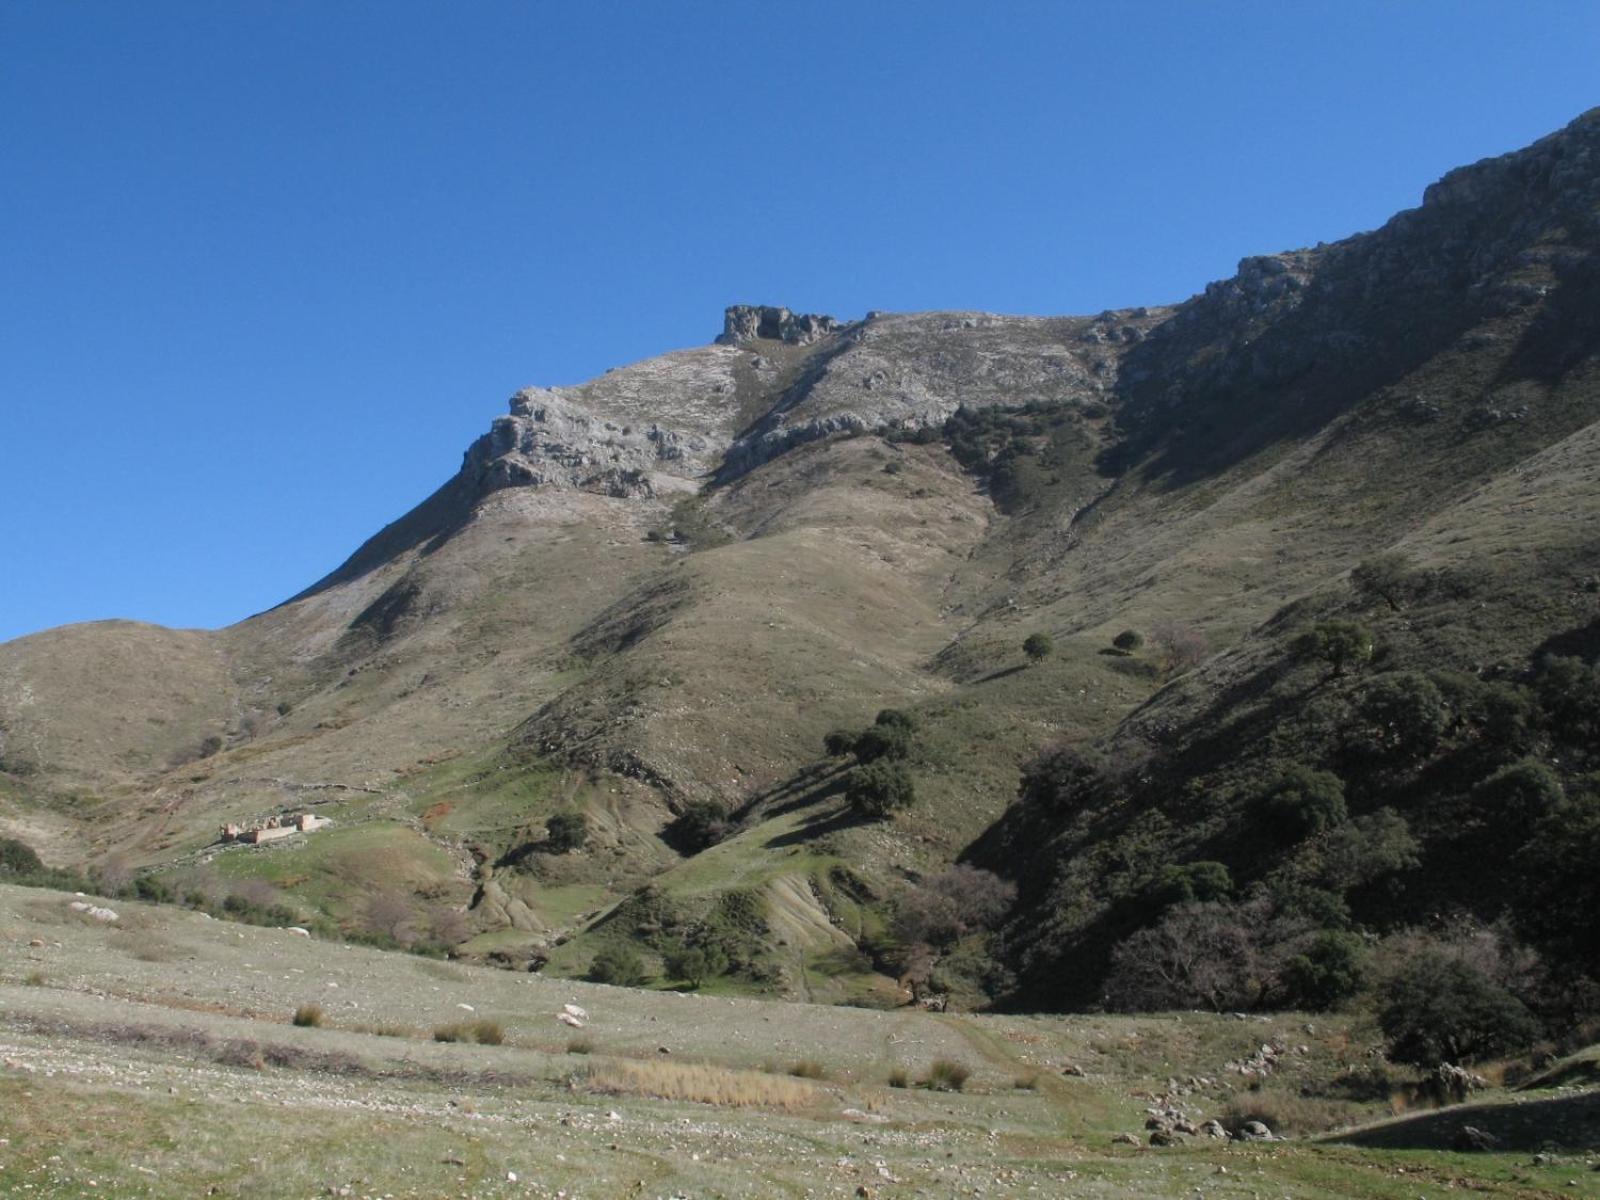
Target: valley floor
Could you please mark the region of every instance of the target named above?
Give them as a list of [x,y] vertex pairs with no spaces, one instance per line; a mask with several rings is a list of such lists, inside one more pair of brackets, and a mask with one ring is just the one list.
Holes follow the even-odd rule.
[[[181,910],[115,902],[118,920],[103,924],[70,909],[67,894],[0,886],[0,1195],[139,1196],[939,1197],[974,1196],[1434,1197],[1456,1189],[1503,1196],[1600,1195],[1595,1090],[1488,1095],[1468,1113],[1436,1112],[1358,1135],[1382,1149],[1334,1141],[1224,1142],[1195,1137],[1169,1148],[1112,1143],[1118,1133],[1143,1133],[1148,1109],[1172,1104],[1200,1121],[1252,1101],[1284,1104],[1370,1054],[1369,1036],[1343,1019],[1289,1015],[1244,1020],[1215,1015],[995,1017],[889,1012],[633,991],[472,967],[306,939],[288,931],[232,925]],[[896,1071],[915,1083],[940,1059],[972,1071],[962,1092],[889,1086]],[[1440,1148],[1467,1122],[1504,1135],[1506,1152],[1468,1154]],[[435,1042],[434,1029],[484,1020],[505,1031],[500,1045]],[[1236,1067],[1266,1045],[1284,1047],[1271,1076],[1253,1093]],[[1387,1104],[1351,1102],[1331,1115],[1355,1124],[1390,1114]],[[322,1027],[292,1026],[296,1007],[319,1005]],[[569,1003],[588,1013],[581,1031],[557,1019]]]

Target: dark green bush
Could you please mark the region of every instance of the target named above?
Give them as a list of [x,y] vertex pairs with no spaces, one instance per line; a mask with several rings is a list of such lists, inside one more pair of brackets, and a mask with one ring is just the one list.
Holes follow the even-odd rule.
[[708,979],[725,974],[729,967],[729,957],[720,947],[713,945],[686,947],[668,953],[665,957],[665,968],[668,976],[688,983],[698,989]]
[[1600,741],[1600,669],[1586,665],[1580,658],[1549,656],[1541,661],[1535,683],[1539,706],[1551,731],[1558,739],[1591,752]]
[[1360,715],[1367,725],[1372,744],[1379,750],[1409,758],[1426,757],[1437,748],[1451,721],[1450,711],[1437,685],[1425,676],[1411,672],[1397,672],[1380,677],[1367,688],[1360,701]]
[[824,736],[824,747],[826,754],[830,757],[839,757],[852,753],[855,746],[857,735],[855,731],[840,729],[835,729]]
[[874,725],[881,728],[891,728],[903,730],[907,736],[914,734],[917,729],[917,722],[912,715],[902,710],[887,708],[879,711],[875,718]]
[[1022,648],[1026,656],[1032,661],[1040,661],[1050,656],[1054,651],[1054,642],[1048,633],[1037,632],[1030,635],[1024,640]]
[[1391,1060],[1429,1067],[1501,1054],[1532,1042],[1540,1032],[1537,1021],[1517,998],[1462,960],[1433,951],[1413,958],[1380,986],[1378,1015]]
[[882,760],[897,760],[906,758],[910,753],[911,735],[910,730],[898,725],[873,725],[857,735],[852,744],[852,751],[860,764],[870,764]]
[[1142,635],[1138,632],[1130,629],[1123,631],[1116,635],[1112,642],[1113,647],[1125,653],[1133,653],[1142,647],[1144,640]]
[[1358,993],[1364,985],[1366,949],[1360,937],[1351,933],[1329,929],[1317,934],[1303,952],[1290,959],[1281,970],[1280,981],[1284,1002],[1288,1007],[1320,1011],[1336,1008]]
[[1198,902],[1202,903],[1224,900],[1232,894],[1234,884],[1230,872],[1223,863],[1211,861],[1200,861],[1191,863],[1166,867],[1157,876],[1152,888],[1153,897],[1158,905],[1165,906]]
[[1514,912],[1519,930],[1569,968],[1600,976],[1600,875],[1600,797],[1592,793],[1576,796],[1570,804],[1540,820],[1516,858],[1520,894]]
[[546,822],[546,836],[539,848],[546,853],[561,854],[583,847],[588,842],[589,830],[587,816],[580,811],[568,810],[553,814]]
[[680,849],[691,853],[698,852],[718,843],[728,836],[732,826],[728,810],[721,802],[711,799],[689,800],[667,830],[668,839]]
[[848,803],[858,815],[871,819],[880,819],[899,809],[909,806],[915,798],[914,783],[908,769],[902,762],[877,760],[869,762],[852,769],[846,783],[845,795]]
[[1343,824],[1348,816],[1342,780],[1332,773],[1295,765],[1287,769],[1263,794],[1261,803],[1266,820],[1282,840],[1294,842]]
[[1550,768],[1536,759],[1526,758],[1500,769],[1473,787],[1471,797],[1475,809],[1494,826],[1517,830],[1524,829],[1561,806],[1565,798],[1560,781]]
[[13,838],[0,838],[0,877],[29,875],[44,872],[44,865],[34,850],[24,842]]
[[618,945],[605,948],[598,952],[591,963],[587,976],[593,982],[632,987],[642,986],[647,978],[643,960],[639,953],[630,946]]
[[173,903],[176,899],[175,892],[169,884],[155,877],[146,875],[138,877],[134,882],[133,893],[137,899],[154,903]]

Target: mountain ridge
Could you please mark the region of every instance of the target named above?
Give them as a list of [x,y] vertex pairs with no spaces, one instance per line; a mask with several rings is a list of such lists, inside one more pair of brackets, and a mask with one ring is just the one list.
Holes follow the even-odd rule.
[[[813,979],[827,942],[803,931],[859,918],[858,945],[904,886],[967,853],[1008,811],[1034,754],[1052,743],[1159,746],[1160,713],[1205,704],[1266,661],[1295,622],[1338,609],[1352,567],[1395,549],[1435,573],[1551,561],[1580,600],[1566,608],[1497,584],[1478,602],[1524,623],[1520,634],[1492,637],[1495,670],[1586,619],[1581,581],[1595,550],[1583,519],[1538,503],[1541,491],[1593,516],[1592,443],[1600,381],[1600,108],[1528,148],[1452,171],[1380,229],[1316,248],[1244,259],[1237,274],[1178,305],[1069,317],[874,313],[851,323],[767,306],[731,305],[718,341],[621,367],[575,387],[523,389],[464,454],[460,471],[322,579],[269,611],[214,633],[109,625],[63,628],[0,645],[0,829],[39,834],[81,864],[116,857],[156,872],[195,868],[321,879],[305,901],[348,923],[384,884],[359,866],[378,832],[398,888],[473,909],[479,948],[496,944],[513,910],[558,970],[580,970],[653,878],[683,899],[692,922],[749,887],[785,936],[762,944],[771,987],[842,998],[884,988],[873,967]],[[867,724],[881,707],[916,711],[918,804],[885,825],[856,826],[839,816],[841,777],[818,755],[829,728]],[[298,850],[249,859],[209,848],[214,826],[288,804],[310,783],[381,798],[348,802],[331,867]],[[1196,671],[1106,650],[1120,629],[1184,631],[1208,644]],[[670,830],[698,802],[749,818],[715,856],[682,855]],[[518,858],[555,811],[587,813],[594,843],[573,856]],[[1015,649],[1036,630],[1053,635],[1056,654],[1024,669]],[[1439,661],[1471,667],[1462,639],[1439,635]]]

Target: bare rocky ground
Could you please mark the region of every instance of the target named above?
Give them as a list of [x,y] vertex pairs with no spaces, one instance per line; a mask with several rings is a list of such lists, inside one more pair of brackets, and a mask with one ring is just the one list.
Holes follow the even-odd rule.
[[[63,893],[0,887],[0,1194],[23,1196],[875,1196],[1433,1196],[1461,1190],[1512,1196],[1600,1194],[1590,1089],[1487,1096],[1458,1122],[1446,1110],[1420,1119],[1427,1136],[1407,1139],[1407,1123],[1382,1125],[1382,1150],[1300,1140],[1241,1142],[1180,1135],[1177,1146],[1151,1147],[1144,1129],[1152,1110],[1176,1109],[1196,1124],[1256,1095],[1240,1069],[1274,1046],[1267,1092],[1292,1095],[1371,1055],[1368,1036],[1343,1019],[1182,1014],[1145,1017],[985,1017],[850,1009],[633,991],[523,975],[315,941],[287,931],[240,926],[173,909],[119,903],[114,923],[72,912]],[[1469,1154],[1432,1147],[1468,1120],[1491,1125],[1509,1112],[1538,1112],[1553,1149]],[[658,1099],[604,1083],[620,1064],[648,1078],[696,1068],[720,1086],[720,1104]],[[973,1074],[960,1093],[888,1086],[896,1069],[915,1082],[937,1058],[963,1063]],[[483,1019],[504,1028],[501,1046],[434,1042],[433,1028]],[[324,1012],[322,1028],[293,1027],[294,1008],[315,1002]],[[1356,1123],[1389,1110],[1352,1102],[1337,1115]],[[588,1014],[579,1030],[557,1019],[569,1004]],[[743,1106],[761,1084],[767,1102]],[[804,1061],[815,1079],[789,1074]]]

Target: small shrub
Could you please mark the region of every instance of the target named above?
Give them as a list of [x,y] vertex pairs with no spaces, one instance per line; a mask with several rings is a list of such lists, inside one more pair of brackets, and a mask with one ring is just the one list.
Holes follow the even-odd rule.
[[930,1089],[940,1091],[962,1091],[971,1074],[971,1070],[964,1064],[948,1059],[937,1059],[930,1065],[922,1083]]
[[1131,654],[1142,648],[1144,641],[1143,636],[1138,632],[1130,629],[1122,631],[1113,638],[1112,646],[1125,654]]
[[296,1009],[292,1018],[292,1024],[298,1027],[314,1027],[319,1028],[324,1025],[325,1017],[324,1010],[318,1004],[303,1004]]
[[435,1042],[489,1045],[502,1045],[505,1039],[503,1027],[496,1021],[484,1019],[472,1022],[465,1022],[435,1027],[431,1036]]
[[859,763],[870,764],[882,760],[900,760],[909,756],[912,736],[909,728],[896,724],[877,724],[863,731],[852,739],[851,750]]
[[914,734],[917,729],[917,721],[911,714],[899,709],[885,708],[875,715],[874,726],[880,728],[893,728],[902,730],[908,735]]
[[35,851],[22,841],[11,838],[0,838],[0,878],[35,874],[44,871],[44,865]]
[[725,974],[729,967],[729,957],[719,946],[687,947],[671,952],[664,957],[667,976],[685,981],[693,988],[699,989],[706,979]]
[[1037,1091],[1039,1084],[1039,1075],[1035,1071],[1018,1076],[1013,1079],[1014,1090]]
[[28,973],[24,978],[23,982],[26,986],[41,987],[46,986],[47,982],[47,977],[41,970],[35,970]]
[[560,854],[581,848],[587,843],[589,836],[588,820],[584,813],[576,811],[564,811],[553,814],[546,823],[546,836],[539,849],[545,853]]
[[498,1022],[491,1020],[480,1020],[473,1025],[473,1039],[477,1044],[498,1046],[503,1044],[505,1040],[505,1034],[503,1026]]
[[824,747],[826,754],[830,757],[840,757],[853,753],[857,736],[855,731],[843,729],[834,729],[824,736]]
[[888,1087],[902,1089],[907,1088],[910,1084],[909,1074],[905,1069],[896,1067],[890,1071],[887,1078]]
[[587,976],[590,981],[618,986],[637,987],[642,985],[647,978],[643,961],[639,953],[630,946],[620,945],[605,948],[598,952],[591,963]]
[[827,1072],[821,1064],[813,1060],[800,1060],[790,1065],[786,1074],[799,1078],[818,1080],[827,1078]]
[[1037,662],[1049,657],[1055,649],[1053,640],[1048,633],[1036,632],[1025,639],[1022,646],[1023,651],[1030,661]]
[[733,826],[727,806],[713,799],[689,800],[669,827],[667,833],[673,844],[688,852],[698,852],[725,840]]
[[591,1039],[581,1037],[568,1040],[566,1047],[566,1053],[577,1055],[590,1055],[594,1049],[594,1044]]
[[176,895],[170,884],[151,876],[140,876],[134,881],[133,892],[136,899],[152,903],[175,903]]

